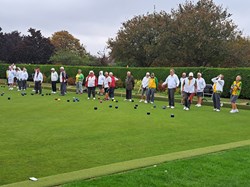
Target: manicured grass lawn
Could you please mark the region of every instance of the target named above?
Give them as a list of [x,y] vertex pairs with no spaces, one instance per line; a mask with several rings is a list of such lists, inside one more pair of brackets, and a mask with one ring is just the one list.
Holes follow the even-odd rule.
[[[43,96],[37,95],[31,95],[31,90],[28,90],[26,96],[21,96],[20,92],[12,91],[8,91],[7,88],[0,88],[0,93],[5,92],[4,96],[0,96],[0,106],[1,110],[0,115],[0,185],[26,180],[31,176],[42,177],[62,173],[134,159],[202,147],[249,139],[250,130],[249,119],[250,111],[242,110],[237,114],[229,114],[229,109],[224,107],[220,113],[214,112],[211,107],[196,108],[192,106],[191,110],[187,112],[182,110],[182,106],[178,103],[173,110],[169,109],[163,110],[162,106],[168,104],[165,102],[155,101],[156,109],[150,104],[139,103],[136,99],[134,103],[124,102],[122,98],[118,98],[118,103],[109,101],[101,103],[97,100],[87,100],[86,94],[79,96],[80,102],[72,102],[72,98],[76,96],[73,92],[64,97],[48,95]],[[137,109],[133,109],[135,104],[139,105]],[[96,105],[99,110],[93,110]],[[60,98],[60,101],[56,101],[55,98]],[[113,108],[108,108],[111,103]],[[148,111],[152,115],[146,115]],[[116,110],[115,106],[120,106]],[[174,114],[174,118],[169,117]],[[67,103],[67,99],[71,100]]]
[[103,187],[107,186],[111,187],[115,186],[124,187],[136,187],[140,186],[147,187],[156,187],[167,186],[171,187],[188,186],[196,187],[205,186],[212,186],[229,187],[234,186],[247,187],[250,183],[250,179],[249,175],[250,171],[250,156],[249,158],[250,147],[248,146],[223,152],[191,158],[192,159],[179,160],[161,164],[154,167],[131,171],[130,172],[107,176],[91,180],[87,180],[64,185],[64,187]]

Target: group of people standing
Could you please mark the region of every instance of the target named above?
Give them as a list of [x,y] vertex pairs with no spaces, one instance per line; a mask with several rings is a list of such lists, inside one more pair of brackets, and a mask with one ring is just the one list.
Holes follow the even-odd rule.
[[[170,73],[162,85],[163,88],[167,87],[168,92],[168,96],[169,108],[174,109],[175,107],[175,100],[174,98],[176,90],[180,84],[180,90],[182,98],[182,103],[184,106],[183,110],[189,111],[194,96],[197,95],[197,102],[196,107],[202,107],[202,101],[204,94],[204,90],[206,86],[206,83],[201,73],[197,73],[197,78],[194,78],[193,72],[190,72],[187,77],[185,71],[179,80],[178,76],[175,74],[174,69],[170,69]],[[141,98],[140,102],[150,103],[154,104],[154,94],[158,85],[158,81],[154,74],[147,72],[145,76],[142,81],[141,87],[142,89],[141,94]],[[213,83],[213,91],[212,98],[214,107],[214,111],[219,112],[221,107],[221,101],[220,96],[223,91],[224,83],[225,85],[224,79],[224,75],[221,74],[216,77],[211,79]],[[230,97],[232,108],[230,113],[235,113],[240,111],[237,108],[236,101],[240,94],[242,87],[241,76],[238,75],[235,80],[231,86],[231,99]]]
[[18,91],[25,90],[27,89],[27,85],[28,75],[26,68],[21,69],[21,68],[15,66],[15,64],[11,64],[6,72],[6,75],[7,81],[9,88],[9,90],[13,90],[14,83],[15,84],[17,85],[17,89]]
[[[201,73],[197,73],[197,78],[194,78],[193,72],[189,72],[188,77],[184,71],[180,79],[178,77],[175,73],[174,69],[170,69],[170,73],[166,79],[162,84],[162,88],[167,88],[168,94],[168,100],[169,104],[168,107],[172,109],[175,108],[175,94],[176,90],[180,85],[180,91],[182,98],[183,109],[187,111],[189,110],[194,96],[197,95],[197,104],[194,106],[201,107],[204,94],[204,90],[206,86],[206,83]],[[88,94],[88,99],[92,97],[95,101],[96,89],[97,86],[99,90],[99,95],[105,95],[105,100],[114,99],[114,92],[118,78],[115,77],[112,72],[107,72],[99,71],[98,78],[95,74],[93,70],[91,70],[85,79],[80,68],[75,76],[76,94],[82,94],[84,81]],[[7,81],[9,86],[9,90],[13,90],[14,83],[16,82],[18,86],[18,91],[22,90],[26,90],[27,86],[28,74],[26,68],[21,69],[12,64],[6,72]],[[158,78],[152,73],[147,72],[141,83],[141,98],[140,102],[150,103],[153,104],[155,92],[158,87]],[[63,97],[67,92],[67,86],[68,76],[64,68],[65,67],[60,67],[60,75],[56,72],[55,68],[51,68],[51,83],[52,93],[55,94],[57,90],[56,85],[59,78],[60,86],[60,92]],[[212,98],[215,111],[219,112],[221,107],[220,95],[223,91],[224,83],[224,76],[221,74],[211,79],[213,83],[213,91]],[[236,102],[240,94],[242,86],[241,77],[242,76],[238,75],[232,85],[230,90],[231,96],[231,101],[232,109],[229,113],[235,113],[240,111],[237,108]],[[130,71],[128,71],[125,81],[126,95],[126,101],[132,101],[132,93],[135,83],[134,79]],[[43,74],[41,73],[39,68],[36,68],[34,74],[32,74],[34,85],[35,94],[42,93]]]

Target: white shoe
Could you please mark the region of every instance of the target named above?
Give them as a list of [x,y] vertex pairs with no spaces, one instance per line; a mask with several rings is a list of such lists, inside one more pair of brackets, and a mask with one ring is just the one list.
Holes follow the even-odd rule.
[[95,100],[95,97],[92,99]]
[[145,101],[143,102],[147,104],[149,102]]
[[173,109],[176,107],[172,106],[169,108]]
[[139,102],[143,102],[144,100],[141,99]]
[[183,110],[186,110],[187,107],[184,106]]
[[149,102],[152,104],[154,104],[154,102]]
[[189,107],[188,109],[187,106],[185,110],[188,111],[189,111]]
[[130,103],[132,100],[133,99],[129,99]]
[[231,110],[230,113],[236,113],[236,110]]
[[194,106],[198,107],[201,107],[201,104],[197,104]]
[[87,99],[89,100],[91,98],[88,97]]
[[218,109],[215,108],[212,110],[216,111]]
[[218,109],[214,110],[217,112],[220,112],[220,110]]
[[170,108],[172,106],[167,106],[167,108]]
[[127,101],[127,99],[124,99],[124,101]]
[[238,114],[239,110],[238,109],[235,110]]

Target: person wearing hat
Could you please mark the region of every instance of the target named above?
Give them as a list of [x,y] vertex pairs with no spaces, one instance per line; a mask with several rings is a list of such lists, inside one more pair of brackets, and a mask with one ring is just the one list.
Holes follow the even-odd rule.
[[151,75],[149,79],[148,86],[147,97],[147,101],[146,99],[145,103],[149,103],[149,101],[152,105],[154,102],[154,96],[156,89],[158,86],[158,80],[155,76],[154,73],[151,73]]
[[197,84],[195,78],[192,76],[194,76],[192,72],[190,72],[188,77],[184,79],[183,84],[184,101],[184,106],[183,110],[187,110],[186,111],[190,110],[191,102],[192,104],[192,99],[195,93],[197,86]]
[[95,100],[95,89],[97,85],[98,81],[97,77],[95,76],[93,71],[92,70],[88,73],[90,74],[86,77],[86,81],[85,86],[87,87],[88,91],[88,99],[90,99],[92,93],[93,100]]
[[201,73],[197,73],[197,80],[196,78],[197,85],[197,89],[196,93],[197,97],[198,101],[197,99],[197,104],[194,106],[201,107],[203,94],[204,94],[204,88],[206,87],[206,83],[204,79],[203,80],[202,75]]
[[174,94],[176,90],[176,89],[179,85],[179,79],[177,75],[175,73],[174,69],[170,69],[170,74],[166,79],[164,83],[162,85],[163,88],[166,84],[168,88],[168,94],[169,106],[167,106],[173,109],[175,106],[174,98]]
[[43,75],[40,71],[40,68],[37,68],[34,75],[35,88],[35,92],[37,95],[39,91],[39,94],[42,94],[42,87],[41,87],[43,80]]
[[58,80],[58,74],[55,70],[55,68],[51,68],[51,80],[52,92],[51,93],[55,94],[56,92],[56,84]]
[[67,79],[67,75],[65,70],[64,67],[60,67],[60,88],[61,94],[63,97],[66,93]]
[[141,100],[138,102],[142,102],[145,101],[147,94],[148,86],[150,75],[150,74],[148,71],[142,81],[141,86],[142,91],[141,92]]
[[181,100],[181,104],[184,104],[184,94],[182,90],[183,90],[182,85],[183,87],[183,83],[186,77],[186,73],[184,72],[183,72],[181,77],[180,80],[180,91],[182,99]]
[[99,95],[101,95],[102,96],[104,92],[104,84],[105,76],[103,75],[103,71],[99,71],[98,81]]
[[211,80],[213,83],[213,93],[212,97],[213,99],[214,111],[219,112],[220,112],[221,103],[220,100],[220,96],[223,91],[224,84],[225,84],[224,80],[224,76],[221,74],[216,77],[211,79]]

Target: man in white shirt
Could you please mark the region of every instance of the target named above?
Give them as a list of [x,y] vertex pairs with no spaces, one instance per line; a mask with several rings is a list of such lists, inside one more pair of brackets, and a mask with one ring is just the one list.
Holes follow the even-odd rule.
[[15,75],[14,70],[13,71],[12,66],[9,66],[9,68],[6,73],[7,78],[8,80],[9,90],[13,90],[14,79]]
[[174,73],[174,69],[170,69],[170,74],[166,79],[164,83],[162,84],[163,88],[166,84],[168,88],[168,94],[169,106],[167,106],[173,109],[175,105],[174,100],[174,94],[176,90],[176,89],[179,85],[179,81],[178,76]]
[[141,88],[142,89],[141,94],[141,100],[138,102],[143,102],[146,98],[148,86],[150,75],[150,74],[148,71],[142,81]]
[[55,94],[56,92],[56,84],[58,80],[58,74],[55,70],[55,68],[51,68],[51,80],[52,92],[51,93]]
[[192,72],[190,72],[188,77],[184,79],[183,84],[184,101],[184,107],[183,109],[187,111],[189,110],[191,105],[192,99],[193,95],[194,96],[197,86],[195,78],[192,76],[194,76]]
[[214,111],[220,112],[221,103],[220,102],[220,96],[223,91],[223,87],[225,82],[224,81],[224,77],[221,73],[220,75],[210,80],[214,83],[213,86],[213,95],[212,95],[214,107]]
[[18,67],[16,68],[16,72],[17,86],[18,86],[17,89],[18,91],[22,90],[22,72],[20,68]]
[[203,94],[204,92],[204,88],[206,87],[206,83],[204,79],[203,80],[202,75],[201,73],[197,73],[197,80],[196,78],[197,85],[197,89],[196,93],[197,97],[197,104],[194,106],[201,107]]
[[27,70],[26,68],[23,68],[23,70],[21,74],[22,84],[22,90],[26,90],[27,86],[28,75]]
[[35,73],[34,76],[35,88],[35,92],[37,95],[39,91],[39,94],[42,94],[42,89],[41,85],[43,81],[43,76],[41,72],[40,73],[40,68],[37,68]]

